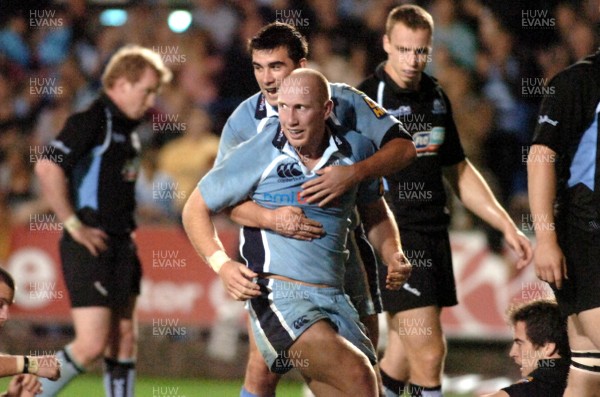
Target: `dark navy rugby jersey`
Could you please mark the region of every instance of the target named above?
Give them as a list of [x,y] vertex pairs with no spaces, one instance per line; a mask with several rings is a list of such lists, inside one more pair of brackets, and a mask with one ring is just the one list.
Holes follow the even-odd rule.
[[[334,103],[333,113],[331,117],[331,123],[361,133],[373,141],[378,148],[391,139],[397,138],[412,139],[401,126],[398,120],[388,114],[372,100],[349,85],[337,83],[330,83],[331,98]],[[229,150],[259,133],[270,123],[279,123],[277,109],[269,105],[260,91],[240,104],[228,119],[222,132],[216,163],[219,163]]]
[[599,153],[598,146],[600,102],[600,51],[571,66],[558,74],[548,83],[548,87],[553,87],[555,94],[545,97],[542,102],[532,143],[547,146],[557,154],[556,159],[542,159],[530,158],[530,161],[555,160],[557,180],[557,223],[567,222],[587,231],[600,232],[600,173],[597,166]]
[[400,88],[384,70],[385,62],[378,66],[374,74],[357,87],[374,99],[392,115],[400,120],[405,129],[412,135],[417,151],[417,159],[401,171],[386,177],[387,185],[386,199],[394,213],[400,229],[424,231],[446,229],[449,223],[449,212],[446,207],[446,195],[443,180],[442,167],[455,165],[466,159],[453,118],[449,100],[435,79],[423,73],[419,92]]
[[127,233],[135,228],[134,214],[135,206],[135,184],[139,168],[141,147],[139,138],[135,130],[141,121],[128,119],[106,95],[102,94],[86,111],[70,116],[59,135],[50,144],[56,154],[50,159],[63,169],[68,180],[68,192],[73,206],[83,221],[88,224],[99,227],[108,232],[118,234]]
[[316,204],[310,204],[300,197],[302,183],[317,177],[315,171],[331,165],[349,165],[365,159],[376,151],[373,142],[358,133],[334,128],[328,146],[319,162],[312,171],[307,170],[277,124],[270,124],[264,131],[231,150],[199,183],[199,189],[208,207],[215,213],[250,198],[260,205],[270,209],[291,205],[301,208],[306,216],[321,223],[326,234],[321,238],[310,241],[292,239],[280,235],[273,231],[247,227],[241,228],[240,251],[250,269],[259,273],[271,273],[310,283],[319,283],[341,288],[343,283],[347,255],[346,238],[351,222],[351,218],[356,202],[369,203],[381,197],[380,181],[373,180],[354,187],[340,197],[331,205],[321,208]]
[[538,362],[538,367],[528,376],[514,384],[502,389],[511,397],[562,397],[567,384],[567,378],[569,370],[570,359],[543,359]]

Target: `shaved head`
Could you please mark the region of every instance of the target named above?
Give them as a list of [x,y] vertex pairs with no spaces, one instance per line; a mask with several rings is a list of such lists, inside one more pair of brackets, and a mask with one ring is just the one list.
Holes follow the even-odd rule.
[[302,92],[308,95],[310,95],[312,100],[322,104],[330,100],[331,94],[329,84],[324,75],[316,70],[304,68],[299,68],[291,72],[282,82],[280,91],[297,92]]
[[302,150],[302,155],[312,159],[319,158],[328,141],[328,135],[325,122],[333,110],[333,103],[330,97],[330,90],[328,81],[320,72],[309,69],[300,68],[295,70],[283,80],[278,93],[278,104],[280,123],[289,143],[296,148]]

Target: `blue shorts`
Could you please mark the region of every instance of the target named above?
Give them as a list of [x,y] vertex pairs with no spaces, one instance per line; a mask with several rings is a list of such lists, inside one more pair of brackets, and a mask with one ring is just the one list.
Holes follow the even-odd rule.
[[248,301],[246,306],[250,315],[250,320],[256,343],[268,366],[272,372],[282,374],[295,367],[300,369],[308,364],[307,360],[299,357],[291,357],[288,349],[308,328],[318,321],[323,320],[329,321],[340,335],[346,339],[364,353],[374,365],[377,361],[373,347],[365,332],[364,326],[360,323],[357,311],[351,304],[347,295],[337,288],[324,288],[301,285],[296,283],[272,279],[259,279],[258,283],[263,293],[260,297],[254,298]]

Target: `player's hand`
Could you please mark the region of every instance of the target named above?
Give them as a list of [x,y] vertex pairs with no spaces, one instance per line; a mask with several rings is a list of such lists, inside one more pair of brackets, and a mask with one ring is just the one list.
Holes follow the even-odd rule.
[[34,356],[33,358],[37,360],[38,364],[38,372],[35,374],[39,377],[42,377],[51,380],[57,380],[60,376],[60,363],[57,358],[53,355],[45,355],[43,356]]
[[286,206],[284,207],[280,207],[270,211],[271,221],[270,229],[283,236],[303,240],[309,240],[320,238],[325,234],[323,227],[320,223],[305,216],[301,208],[290,206]]
[[107,249],[106,240],[108,239],[108,235],[102,230],[98,228],[95,228],[84,225],[70,232],[72,238],[77,242],[82,245],[86,247],[90,253],[94,256],[98,256],[99,254]]
[[519,230],[514,226],[509,228],[504,234],[504,238],[507,243],[519,257],[516,266],[517,269],[521,269],[525,267],[532,261],[533,257],[533,251],[531,243],[529,239]]
[[318,202],[320,207],[323,207],[337,198],[354,186],[360,182],[355,170],[355,165],[348,166],[329,166],[315,172],[320,176],[303,184],[302,187],[301,197],[306,199],[308,203],[312,204]]
[[543,239],[538,241],[534,253],[535,273],[539,279],[555,285],[558,290],[562,288],[563,279],[568,278],[567,273],[566,260],[563,253],[555,239]]
[[388,273],[386,279],[386,288],[390,290],[399,290],[402,286],[408,279],[412,270],[412,266],[408,260],[405,256],[403,252],[399,251],[394,253],[391,258],[385,258],[387,265],[388,269]]
[[259,275],[240,263],[233,261],[228,261],[223,265],[218,273],[228,294],[235,300],[244,301],[261,295],[261,294],[258,284],[251,280]]
[[13,376],[8,386],[7,392],[2,396],[11,397],[23,397],[34,396],[42,392],[42,386],[40,382],[36,376],[31,374],[18,374],[20,375]]

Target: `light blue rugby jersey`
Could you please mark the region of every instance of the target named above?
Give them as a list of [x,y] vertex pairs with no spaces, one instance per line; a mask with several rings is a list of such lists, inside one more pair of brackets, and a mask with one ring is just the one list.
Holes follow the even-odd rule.
[[199,189],[208,206],[214,213],[250,198],[265,208],[274,208],[291,205],[301,208],[306,216],[321,223],[326,233],[324,237],[310,241],[291,239],[280,235],[273,231],[247,227],[241,229],[240,250],[249,268],[258,273],[271,273],[310,283],[319,283],[342,288],[347,256],[345,245],[352,211],[357,201],[368,203],[381,197],[382,192],[380,180],[374,180],[363,183],[344,194],[331,206],[320,208],[315,204],[309,204],[299,198],[302,184],[316,177],[315,171],[330,165],[341,164],[348,165],[362,160],[375,153],[374,142],[353,131],[344,131],[340,128],[333,128],[328,147],[313,171],[307,171],[276,122],[268,125],[264,131],[233,149],[199,182]]
[[[335,105],[330,125],[340,125],[347,129],[358,132],[369,138],[379,148],[386,142],[396,137],[412,140],[411,135],[403,128],[398,120],[389,114],[363,93],[346,84],[336,83],[330,83],[331,97]],[[221,135],[216,164],[220,162],[229,150],[259,133],[268,125],[279,122],[277,108],[269,105],[263,95],[259,92],[241,103],[228,119]]]

